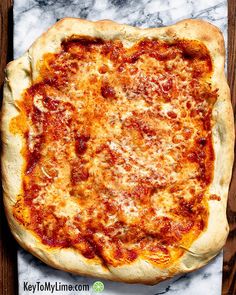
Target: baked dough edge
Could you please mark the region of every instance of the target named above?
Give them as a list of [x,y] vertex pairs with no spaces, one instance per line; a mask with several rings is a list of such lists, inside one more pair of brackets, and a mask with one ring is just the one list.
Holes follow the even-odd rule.
[[[219,253],[225,243],[228,233],[228,225],[226,215],[227,196],[230,182],[234,157],[234,129],[233,112],[230,97],[230,93],[224,72],[225,53],[223,37],[220,31],[214,26],[202,20],[187,19],[168,27],[141,29],[121,24],[108,20],[94,22],[75,18],[65,18],[58,22],[36,40],[27,52],[20,58],[9,63],[7,67],[1,118],[2,151],[1,156],[5,212],[13,235],[22,247],[36,256],[47,264],[56,268],[78,274],[131,283],[155,284],[178,274],[189,272],[200,268]],[[118,267],[106,266],[96,260],[87,259],[73,249],[53,249],[41,243],[39,239],[15,220],[12,213],[12,209],[21,190],[21,173],[24,161],[20,152],[23,145],[22,137],[10,133],[9,124],[11,119],[19,114],[20,110],[15,101],[23,99],[21,93],[36,80],[39,74],[39,63],[45,53],[59,51],[62,40],[74,34],[109,39],[120,39],[125,46],[129,46],[143,38],[159,38],[165,41],[176,39],[190,39],[202,41],[209,50],[213,64],[213,72],[212,83],[213,87],[218,88],[218,98],[214,106],[212,115],[213,125],[213,143],[215,154],[214,178],[210,188],[210,193],[221,196],[221,201],[208,200],[209,216],[207,229],[199,236],[181,258],[168,268],[160,268],[140,258],[128,265],[123,265]]]

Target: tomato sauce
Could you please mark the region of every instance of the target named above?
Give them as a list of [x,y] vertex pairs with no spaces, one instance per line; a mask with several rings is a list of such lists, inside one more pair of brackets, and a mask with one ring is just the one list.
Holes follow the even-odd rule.
[[[214,163],[214,154],[211,131],[212,109],[217,96],[217,90],[211,88],[208,82],[212,73],[212,65],[209,53],[206,47],[198,41],[176,40],[172,43],[154,39],[144,39],[126,49],[120,40],[111,41],[77,36],[62,41],[60,53],[46,54],[41,64],[40,76],[31,87],[25,91],[22,108],[28,128],[23,134],[25,141],[23,152],[25,163],[23,174],[22,198],[23,206],[16,204],[14,214],[18,221],[24,224],[38,235],[43,243],[52,247],[73,247],[88,259],[100,258],[103,262],[115,266],[133,262],[140,256],[160,265],[165,266],[172,261],[171,250],[178,257],[184,253],[177,245],[189,246],[207,226],[208,213],[207,198],[208,189],[213,177]],[[73,200],[74,204],[65,215],[60,212],[63,204]],[[160,208],[167,210],[168,202],[175,204],[168,210],[168,217],[159,215]],[[23,209],[25,205],[30,211],[30,223],[25,222]],[[152,150],[156,152],[152,159],[156,168],[152,168],[148,161]],[[49,205],[46,201],[50,193],[56,202]],[[79,211],[71,219],[70,214],[77,205]],[[128,112],[131,104],[143,106]],[[189,180],[182,179],[173,181],[178,173]],[[220,200],[219,196],[212,195],[209,200]],[[175,164],[166,164],[171,156]],[[188,168],[189,173],[195,173],[190,177],[186,172]],[[163,142],[169,143],[163,149]],[[156,252],[161,258],[154,258]],[[185,122],[191,122],[190,126],[186,126]],[[109,132],[112,139],[106,137]]]

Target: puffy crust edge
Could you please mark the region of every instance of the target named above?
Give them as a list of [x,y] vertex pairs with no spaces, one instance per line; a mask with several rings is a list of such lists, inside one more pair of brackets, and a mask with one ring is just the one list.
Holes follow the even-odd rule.
[[[203,266],[211,259],[218,254],[225,242],[228,232],[228,225],[226,217],[226,209],[227,197],[233,162],[234,133],[233,114],[229,89],[224,72],[224,58],[225,54],[223,38],[219,30],[212,25],[201,20],[185,20],[169,27],[149,29],[140,29],[106,20],[95,22],[72,18],[65,18],[58,22],[39,38],[35,42],[24,56],[8,64],[6,72],[6,78],[1,118],[1,128],[3,145],[1,159],[5,210],[12,233],[21,246],[48,264],[56,268],[82,275],[89,275],[123,282],[136,283],[154,284],[178,274],[195,270]],[[214,172],[214,178],[210,188],[210,192],[221,196],[221,201],[209,201],[209,219],[207,229],[195,241],[180,259],[167,269],[160,269],[147,261],[139,259],[131,264],[118,267],[105,266],[100,262],[86,259],[80,254],[72,249],[52,249],[42,244],[34,234],[27,230],[15,220],[12,214],[12,208],[21,189],[21,170],[23,166],[23,159],[20,152],[23,144],[22,138],[11,133],[9,129],[10,120],[21,112],[16,101],[21,99],[21,93],[37,79],[39,63],[45,53],[58,51],[62,40],[73,34],[97,37],[108,39],[120,39],[128,47],[138,40],[144,38],[158,38],[168,41],[181,38],[198,40],[204,43],[209,50],[212,58],[214,69],[212,80],[213,87],[219,89],[219,96],[213,110],[213,141],[216,158]]]

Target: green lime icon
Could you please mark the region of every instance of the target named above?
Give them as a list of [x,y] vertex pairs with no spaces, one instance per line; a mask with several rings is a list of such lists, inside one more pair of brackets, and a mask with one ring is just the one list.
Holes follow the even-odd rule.
[[94,292],[99,293],[103,291],[104,290],[104,286],[103,282],[99,281],[95,281],[97,282],[94,282],[92,287]]

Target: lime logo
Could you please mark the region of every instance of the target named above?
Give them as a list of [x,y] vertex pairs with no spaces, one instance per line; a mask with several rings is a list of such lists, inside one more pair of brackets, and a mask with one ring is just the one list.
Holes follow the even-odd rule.
[[94,282],[92,287],[94,292],[99,293],[103,291],[104,290],[104,286],[103,282],[99,281],[95,281],[97,282]]

